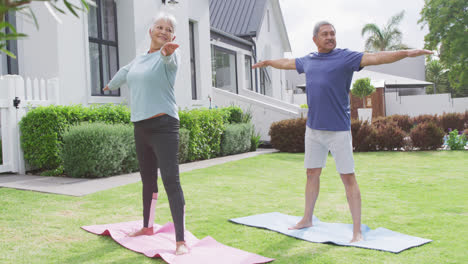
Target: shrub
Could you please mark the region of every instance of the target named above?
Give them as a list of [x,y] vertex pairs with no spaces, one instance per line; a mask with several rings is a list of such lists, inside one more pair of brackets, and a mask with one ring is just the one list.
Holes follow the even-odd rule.
[[454,130],[463,131],[464,127],[464,115],[459,113],[446,113],[441,116],[440,117],[440,124],[443,129],[445,133],[447,133],[452,130]]
[[271,143],[273,147],[283,152],[304,152],[304,141],[306,126],[306,118],[298,118],[296,119],[292,119],[284,120],[272,123],[269,132],[270,137],[271,135]]
[[308,105],[306,104],[302,104],[301,103],[300,108],[307,109],[308,109]]
[[391,115],[390,118],[398,124],[398,127],[407,133],[409,133],[411,130],[413,126],[413,123],[409,115]]
[[410,135],[412,141],[414,146],[419,148],[423,150],[434,150],[442,146],[443,142],[444,133],[442,129],[433,122],[428,122],[424,123],[421,123],[411,130]]
[[255,127],[253,126],[252,128],[251,143],[250,151],[256,151],[260,144],[260,140],[261,136],[259,132],[255,132]]
[[216,109],[209,109],[202,108],[200,109],[195,109],[188,111],[180,111],[179,114],[181,127],[190,130],[190,138],[188,156],[188,160],[191,161],[203,159],[209,159],[218,156],[220,153],[221,135],[225,129],[225,125],[224,121],[227,120],[227,111]]
[[30,110],[24,118],[20,121],[21,139],[21,144],[26,162],[31,166],[42,169],[54,169],[60,166],[62,163],[59,152],[59,147],[62,142],[62,135],[70,126],[78,124],[84,121],[94,122],[99,121],[107,123],[130,123],[130,110],[126,107],[122,105],[109,105],[86,107],[80,105],[68,106],[61,106],[51,105],[53,106],[40,107]]
[[357,120],[352,120],[351,125],[352,141],[354,151],[360,152],[376,150],[376,144],[375,140],[376,132],[374,127],[370,125],[367,121]]
[[228,107],[222,108],[221,112],[222,111],[225,111],[227,116],[227,123],[231,124],[235,124],[242,123],[243,112],[241,108],[239,106],[235,106],[233,105]]
[[463,150],[467,143],[467,137],[463,133],[460,135],[458,134],[458,130],[456,129],[448,133],[447,145],[449,146],[451,150]]
[[104,177],[116,174],[122,171],[127,171],[129,168],[123,168],[127,156],[133,153],[129,153],[132,148],[132,141],[134,150],[134,142],[128,138],[133,129],[130,125],[111,125],[100,123],[86,123],[72,127],[63,134],[63,145],[61,153],[65,172],[72,177],[86,177],[95,178]]
[[180,128],[179,133],[179,163],[183,163],[187,161],[188,159],[189,147],[190,135],[190,131],[186,129],[182,128]]
[[241,124],[230,124],[226,125],[226,128],[222,136],[221,145],[221,155],[225,156],[240,153],[247,152],[250,150],[251,144],[252,128],[252,124],[245,123]]
[[435,124],[435,125],[439,125],[440,123],[439,117],[436,115],[420,115],[412,118],[413,127],[423,123],[426,123],[431,122]]
[[468,129],[468,111],[465,111],[464,115],[463,113],[464,119],[463,117],[464,121],[464,128],[467,129]]
[[372,125],[375,127],[375,142],[379,150],[390,150],[399,149],[405,145],[403,140],[405,137],[405,132],[399,128],[397,123],[390,118],[385,120],[385,122],[376,122]]

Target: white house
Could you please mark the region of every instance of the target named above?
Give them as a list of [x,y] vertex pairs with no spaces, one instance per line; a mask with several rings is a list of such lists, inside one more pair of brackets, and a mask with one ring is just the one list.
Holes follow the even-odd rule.
[[[16,72],[14,67],[9,67],[3,54],[2,74],[12,73],[31,78],[58,78],[60,83],[59,104],[126,103],[129,99],[128,90],[124,87],[118,91],[110,93],[101,90],[118,69],[131,61],[136,55],[147,51],[150,42],[148,31],[153,19],[163,7],[163,1],[157,0],[96,0],[97,8],[92,6],[88,14],[81,14],[79,19],[70,14],[64,15],[58,14],[61,24],[57,22],[41,2],[33,2],[31,6],[38,19],[39,30],[25,17],[18,14],[16,18],[17,31],[28,34],[28,38],[16,42],[17,49]],[[209,0],[179,0],[177,5],[167,7],[176,17],[178,23],[176,33],[182,56],[182,61],[175,87],[177,100],[180,106],[189,108],[209,104],[207,99],[211,89]]]

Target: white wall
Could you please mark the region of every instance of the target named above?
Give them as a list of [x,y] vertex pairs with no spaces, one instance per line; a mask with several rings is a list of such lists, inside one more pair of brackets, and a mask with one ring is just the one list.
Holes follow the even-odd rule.
[[[269,10],[270,18],[270,31],[268,31],[268,27],[267,10],[265,12],[260,29],[257,33],[257,38],[256,42],[257,46],[257,56],[258,60],[277,59],[283,58],[287,47],[283,46],[284,41],[281,34],[280,20],[276,18],[281,14],[278,14],[272,4],[272,1],[267,1],[267,5],[266,9]],[[272,79],[272,97],[281,100],[285,99],[286,85],[285,71],[272,68],[268,66],[268,70]]]
[[397,93],[385,93],[386,111],[386,115],[401,114],[403,115],[416,116],[424,114],[436,114],[440,115],[444,113],[460,112],[460,113],[468,111],[468,98],[451,98],[450,94],[438,94],[410,96],[398,96]]
[[396,62],[389,64],[385,64],[365,67],[365,70],[373,71],[388,74],[409,78],[419,80],[425,80],[425,56],[420,56],[418,57],[406,58]]
[[236,105],[240,107],[245,111],[249,111],[252,115],[252,122],[255,126],[255,131],[260,133],[261,140],[270,141],[270,137],[268,134],[271,124],[278,121],[287,119],[298,118],[302,116],[307,117],[306,109],[301,109],[295,105],[291,105],[267,96],[262,95],[249,91],[242,91],[246,95],[251,93],[255,94],[255,97],[234,94],[217,88],[213,88],[213,100],[214,106],[221,107],[225,107],[233,105]]

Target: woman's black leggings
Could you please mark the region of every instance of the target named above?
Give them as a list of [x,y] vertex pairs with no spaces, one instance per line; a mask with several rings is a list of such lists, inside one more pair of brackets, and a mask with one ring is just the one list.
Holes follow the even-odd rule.
[[179,120],[168,115],[163,115],[155,118],[134,122],[134,132],[137,156],[138,157],[143,188],[143,205],[144,227],[152,227],[154,218],[154,208],[157,197],[158,189],[157,185],[158,167],[160,168],[161,175],[168,198],[176,233],[176,241],[184,241],[185,217],[184,218],[185,202],[183,192],[180,184],[179,173],[178,155],[179,143]]

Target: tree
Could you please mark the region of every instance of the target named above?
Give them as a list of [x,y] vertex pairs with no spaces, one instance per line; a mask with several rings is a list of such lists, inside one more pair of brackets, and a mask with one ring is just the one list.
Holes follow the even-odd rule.
[[27,37],[27,35],[22,33],[18,33],[13,25],[5,21],[5,15],[9,12],[17,12],[25,15],[33,21],[37,28],[39,28],[36,17],[30,6],[33,1],[39,2],[43,2],[46,6],[53,17],[58,19],[56,12],[64,14],[66,13],[64,9],[59,7],[59,3],[63,2],[64,5],[74,16],[79,17],[77,10],[85,11],[89,11],[89,5],[96,6],[92,0],[80,0],[81,4],[81,7],[74,4],[69,0],[0,0],[0,51],[5,53],[15,59],[15,55],[6,49],[8,39],[9,40],[14,40],[20,38]]
[[365,99],[365,97],[371,95],[375,90],[375,88],[372,84],[371,86],[371,82],[370,78],[363,78],[356,80],[351,91],[352,95],[362,98],[363,102],[363,108],[366,108]]
[[391,17],[386,25],[381,28],[373,23],[366,24],[362,29],[361,35],[363,36],[367,34],[371,35],[367,39],[365,43],[365,51],[380,51],[393,50],[408,49],[407,45],[401,43],[402,36],[402,32],[397,28],[398,24],[400,23],[404,16],[404,10],[399,13]]
[[450,92],[450,87],[448,81],[448,71],[442,64],[439,60],[431,59],[426,65],[426,80],[430,81],[430,82],[434,83],[434,93],[443,93]]
[[440,52],[440,60],[443,65],[446,65],[449,70],[448,77],[451,85],[457,94],[464,94],[468,96],[468,33],[468,1],[464,0],[425,0],[425,5],[421,12],[421,18],[418,22],[424,26],[428,26],[429,32],[425,37],[425,48],[434,50],[439,48]]

